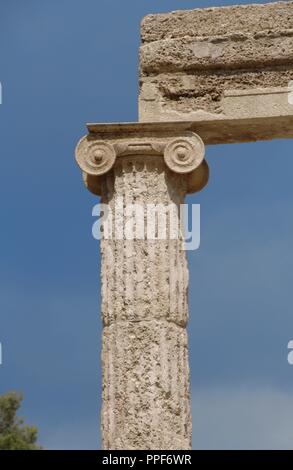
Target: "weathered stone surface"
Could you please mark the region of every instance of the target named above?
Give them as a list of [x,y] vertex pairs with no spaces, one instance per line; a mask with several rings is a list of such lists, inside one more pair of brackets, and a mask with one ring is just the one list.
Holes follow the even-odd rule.
[[[85,184],[93,192],[102,196],[103,210],[107,212],[111,227],[104,221],[101,245],[102,314],[103,330],[102,357],[103,380],[102,439],[104,449],[122,450],[129,449],[172,450],[191,449],[191,425],[188,350],[186,326],[188,321],[188,270],[181,223],[181,207],[188,192],[201,190],[208,180],[208,166],[204,158],[204,145],[200,137],[190,130],[185,123],[129,123],[119,124],[88,124],[89,134],[80,140],[76,149],[76,160],[82,171]],[[133,217],[133,207],[139,208],[140,219]],[[130,224],[132,233],[130,238],[125,235]]]
[[184,10],[161,14],[152,14],[145,17],[142,22],[141,29],[141,35],[143,43],[156,41],[168,38],[179,38],[189,36],[193,37],[198,36],[214,36],[218,35],[222,36],[240,33],[240,35],[258,33],[259,31],[270,32],[274,31],[279,28],[285,29],[293,29],[293,12],[292,14],[293,1],[288,2],[276,2],[261,4],[254,4],[238,5],[223,7],[214,7],[202,9]]
[[185,75],[181,74],[161,74],[159,83],[156,79],[151,77],[144,80],[146,92],[148,87],[151,89],[153,83],[158,83],[158,88],[166,107],[171,110],[184,112],[189,107],[193,109],[204,109],[208,112],[217,114],[221,114],[223,109],[222,99],[224,95],[229,96],[229,90],[244,92],[248,95],[252,91],[254,96],[256,94],[263,96],[263,92],[266,91],[271,95],[273,89],[277,90],[284,95],[284,103],[288,106],[288,95],[287,88],[293,73],[293,66],[287,69],[279,68],[272,70],[268,69],[260,70],[227,70],[215,71],[211,70],[196,74]]
[[267,34],[256,38],[249,35],[244,35],[236,38],[232,36],[203,38],[189,38],[171,39],[159,41],[145,45],[141,47],[141,67],[143,74],[147,75],[157,73],[180,72],[193,72],[206,70],[229,69],[248,69],[258,67],[266,68],[270,66],[276,67],[289,64],[293,65],[293,29],[286,33],[280,34],[276,37]]
[[[233,121],[230,135],[225,137],[227,142],[237,142],[262,139],[293,136],[293,106],[288,102],[289,84],[293,77],[293,1],[260,5],[247,5],[174,12],[169,14],[149,15],[142,22],[140,119],[140,121],[173,121],[182,120],[199,122],[216,121],[219,135],[215,141],[219,144],[221,134],[226,134],[227,122]],[[238,121],[242,121],[242,128],[252,127],[242,138],[237,131]],[[204,143],[215,143],[214,135]]]
[[82,171],[85,184],[89,190],[98,195],[102,195],[101,186],[103,175],[110,171],[116,160],[129,155],[136,155],[142,163],[145,156],[160,156],[165,163],[165,171],[171,170],[170,181],[176,173],[180,174],[181,182],[185,184],[187,193],[199,191],[206,185],[208,178],[208,167],[204,159],[205,151],[203,141],[187,123],[181,125],[170,123],[129,123],[113,124],[88,124],[89,134],[81,139],[76,149],[76,160]]
[[130,322],[114,323],[110,326],[104,328],[102,361],[103,367],[103,393],[102,428],[104,439],[103,444],[105,449],[126,450],[174,450],[191,448],[191,421],[189,395],[189,375],[187,333],[185,329],[171,322],[151,320],[144,320],[137,322]]
[[[180,240],[105,240],[101,240],[102,261],[102,314],[104,327],[102,356],[103,370],[103,396],[102,423],[103,445],[105,449],[189,449],[191,445],[191,419],[190,415],[188,354],[186,328],[188,317],[187,295],[188,275],[186,258]],[[122,198],[125,204],[140,204],[143,208],[148,204],[178,205],[182,203],[186,190],[186,182],[168,171],[161,157],[129,155],[118,159],[112,171],[105,175],[102,184],[102,202],[108,204],[114,213]]]

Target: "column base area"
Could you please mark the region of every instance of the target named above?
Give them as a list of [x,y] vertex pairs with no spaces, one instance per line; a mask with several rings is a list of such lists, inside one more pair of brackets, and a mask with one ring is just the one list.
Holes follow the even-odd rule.
[[147,320],[136,322],[116,322],[104,328],[102,346],[103,383],[102,430],[104,449],[119,450],[191,450],[191,429],[188,352],[187,333],[185,328],[164,320]]

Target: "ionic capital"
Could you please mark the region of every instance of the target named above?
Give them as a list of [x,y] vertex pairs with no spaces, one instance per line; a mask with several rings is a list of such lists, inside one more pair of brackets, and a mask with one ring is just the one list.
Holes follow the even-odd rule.
[[103,125],[93,124],[88,124],[89,134],[80,140],[76,148],[76,160],[83,173],[84,182],[90,191],[97,195],[101,195],[101,182],[104,175],[111,171],[118,159],[128,156],[143,158],[147,156],[159,157],[165,160],[166,171],[170,171],[187,180],[187,193],[192,193],[200,190],[208,183],[209,171],[208,166],[204,158],[205,154],[205,147],[201,137],[194,132],[177,123],[173,126],[169,123],[129,123],[125,124],[107,124]]

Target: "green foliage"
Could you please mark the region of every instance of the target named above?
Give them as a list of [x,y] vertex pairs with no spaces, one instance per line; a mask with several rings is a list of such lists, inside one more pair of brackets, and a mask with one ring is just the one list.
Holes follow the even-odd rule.
[[0,396],[0,450],[36,450],[41,448],[36,444],[37,440],[38,431],[36,427],[24,425],[23,420],[17,417],[16,413],[20,406],[23,398],[21,394],[14,392],[10,392]]

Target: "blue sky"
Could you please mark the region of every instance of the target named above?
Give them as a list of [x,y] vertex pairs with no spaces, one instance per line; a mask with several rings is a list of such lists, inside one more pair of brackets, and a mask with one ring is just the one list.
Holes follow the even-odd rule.
[[[3,364],[0,368],[0,394],[15,388],[26,395],[21,414],[39,427],[41,444],[50,449],[93,449],[98,447],[100,391],[99,245],[91,236],[92,219],[91,210],[97,199],[83,188],[79,171],[74,162],[74,148],[79,138],[85,135],[85,122],[136,121],[137,116],[139,24],[143,16],[150,13],[234,3],[229,1],[129,0],[2,0],[0,8],[0,78],[3,88],[3,102],[0,107],[1,190],[0,339],[3,349]],[[293,317],[292,280],[293,257],[292,242],[293,226],[292,207],[293,141],[278,141],[207,147],[207,158],[211,171],[211,181],[204,191],[188,198],[189,202],[200,203],[202,216],[202,241],[200,250],[189,253],[190,271],[190,337],[194,448],[293,448],[293,367],[287,364],[287,344],[293,337]]]

